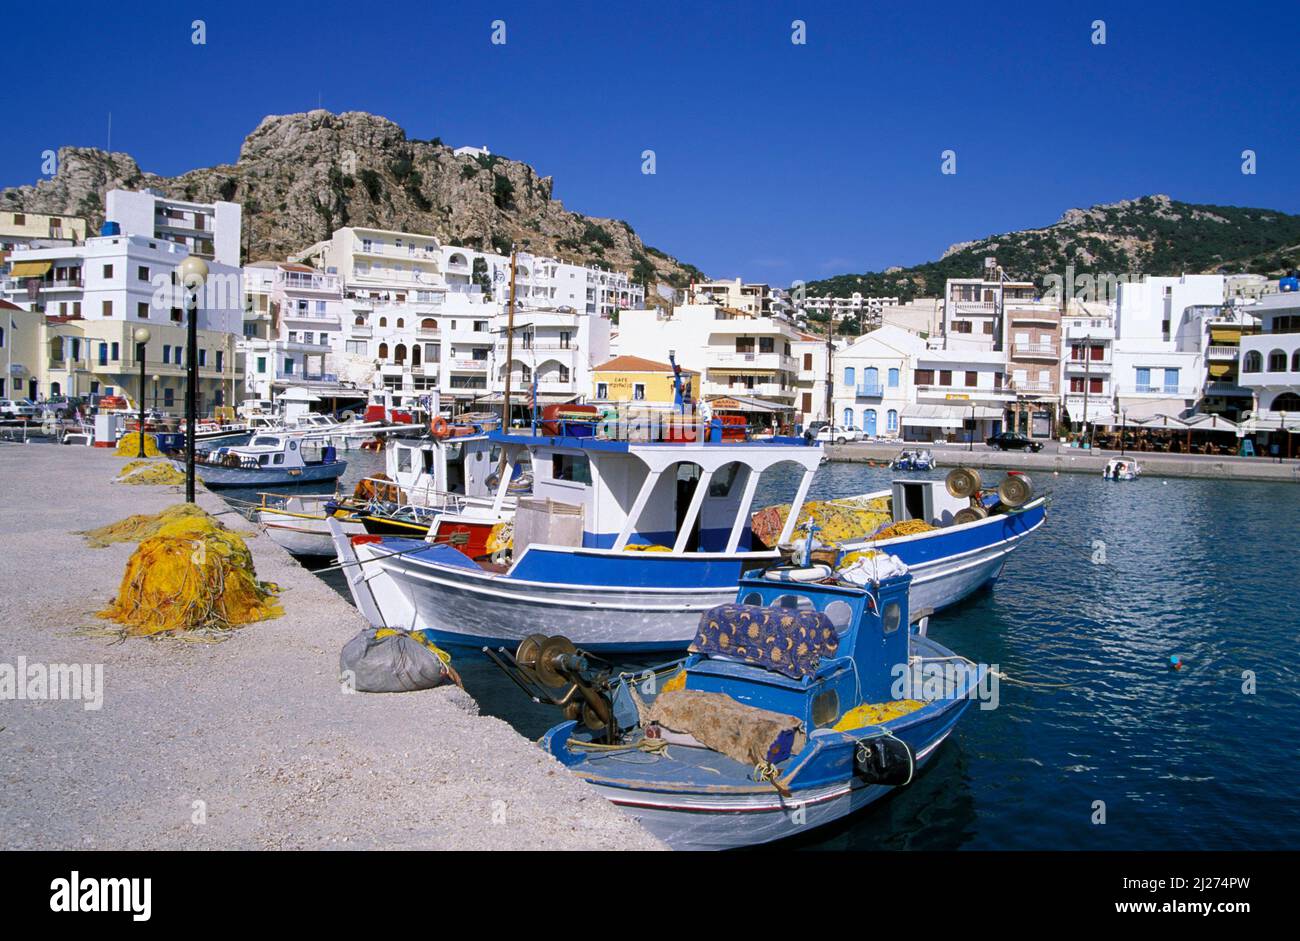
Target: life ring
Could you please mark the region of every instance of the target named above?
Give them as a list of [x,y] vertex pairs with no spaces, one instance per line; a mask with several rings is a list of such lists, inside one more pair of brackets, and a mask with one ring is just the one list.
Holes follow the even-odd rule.
[[444,418],[440,416],[433,420],[431,424],[431,435],[436,439],[443,439],[449,436],[451,432],[451,427],[448,421]]

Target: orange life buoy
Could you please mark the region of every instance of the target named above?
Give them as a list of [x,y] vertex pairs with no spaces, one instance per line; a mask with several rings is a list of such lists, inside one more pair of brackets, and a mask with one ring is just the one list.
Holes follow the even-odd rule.
[[434,438],[441,439],[448,437],[450,433],[450,423],[444,418],[440,416],[433,420],[431,427],[431,433]]

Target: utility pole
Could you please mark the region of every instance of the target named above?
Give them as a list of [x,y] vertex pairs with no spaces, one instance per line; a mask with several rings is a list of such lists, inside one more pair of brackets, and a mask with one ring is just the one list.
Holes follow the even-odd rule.
[[[512,246],[506,340],[506,368],[505,372],[501,427],[503,434],[510,427],[511,373],[513,358],[513,342],[514,320],[516,297],[516,281],[517,253]],[[503,449],[502,456],[503,465],[505,460],[505,453]]]
[[[1083,432],[1091,450],[1092,442],[1088,424],[1088,411],[1090,391],[1090,377],[1091,355],[1091,335],[1089,332],[1085,337],[1084,355],[1085,361],[1084,403],[1083,408]],[[1124,431],[1121,427],[1121,436]]]
[[834,425],[833,399],[833,324],[834,312],[832,307],[827,313],[826,336],[826,370],[827,374],[826,383],[826,420],[829,425]]

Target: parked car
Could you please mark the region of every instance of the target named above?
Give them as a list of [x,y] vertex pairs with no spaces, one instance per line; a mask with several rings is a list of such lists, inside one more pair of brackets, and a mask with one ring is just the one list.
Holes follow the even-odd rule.
[[35,419],[39,413],[36,405],[28,400],[0,399],[0,419]]
[[851,441],[858,441],[862,439],[862,432],[856,429],[830,425],[821,427],[816,433],[816,440],[823,442],[831,442],[837,444],[844,444]]
[[986,442],[989,447],[1004,451],[1011,450],[1027,450],[1031,452],[1040,452],[1044,444],[1033,440],[1022,434],[1015,432],[1005,431],[987,438]]

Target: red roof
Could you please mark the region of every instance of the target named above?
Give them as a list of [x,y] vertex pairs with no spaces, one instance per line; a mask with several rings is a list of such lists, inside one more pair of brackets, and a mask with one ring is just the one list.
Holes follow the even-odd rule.
[[[670,364],[649,360],[641,357],[623,354],[601,365],[593,367],[594,371],[658,372],[672,373],[673,368]],[[695,374],[695,371],[683,368],[682,373]]]

